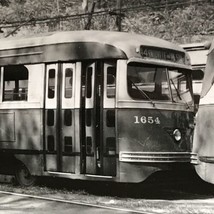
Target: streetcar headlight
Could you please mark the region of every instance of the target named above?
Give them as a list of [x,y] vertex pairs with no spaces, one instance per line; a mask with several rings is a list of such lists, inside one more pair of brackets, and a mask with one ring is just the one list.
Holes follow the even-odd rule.
[[175,129],[173,133],[173,135],[176,141],[180,141],[181,139],[181,131],[180,133],[179,129]]

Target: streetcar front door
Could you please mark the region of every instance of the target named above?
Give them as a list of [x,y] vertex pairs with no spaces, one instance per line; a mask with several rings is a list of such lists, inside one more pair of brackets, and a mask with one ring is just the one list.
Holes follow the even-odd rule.
[[115,105],[116,83],[116,67],[114,64],[101,62],[97,63],[79,63],[50,64],[46,66],[46,84],[44,122],[44,132],[45,170],[51,172],[70,173],[95,175],[116,176],[116,148],[115,125]]
[[116,69],[114,64],[105,63],[99,62],[88,64],[83,64],[82,68],[81,83],[81,120],[80,124],[81,134],[81,172],[82,174],[110,176],[116,176],[116,149],[115,126],[115,113]]
[[54,172],[75,173],[76,169],[76,165],[78,162],[78,145],[74,145],[78,142],[78,136],[76,141],[75,138],[75,125],[74,121],[78,119],[79,115],[77,111],[75,111],[75,88],[76,68],[76,64],[68,63],[61,64],[50,64],[46,66],[46,82],[45,97],[44,128],[44,132],[45,170],[50,172]]

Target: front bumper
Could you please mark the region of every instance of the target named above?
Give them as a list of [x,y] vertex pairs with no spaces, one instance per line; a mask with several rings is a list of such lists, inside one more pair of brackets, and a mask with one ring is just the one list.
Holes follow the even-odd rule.
[[197,154],[189,152],[131,152],[121,151],[119,154],[119,160],[120,162],[137,163],[176,163],[178,162],[183,163],[187,163],[198,164],[198,159]]

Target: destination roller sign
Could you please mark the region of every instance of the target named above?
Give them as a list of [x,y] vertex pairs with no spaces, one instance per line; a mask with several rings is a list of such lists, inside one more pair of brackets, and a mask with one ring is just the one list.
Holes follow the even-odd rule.
[[183,52],[173,50],[169,49],[161,48],[146,46],[140,46],[140,53],[143,58],[149,58],[161,60],[170,61],[175,63],[184,64],[185,64],[185,53]]

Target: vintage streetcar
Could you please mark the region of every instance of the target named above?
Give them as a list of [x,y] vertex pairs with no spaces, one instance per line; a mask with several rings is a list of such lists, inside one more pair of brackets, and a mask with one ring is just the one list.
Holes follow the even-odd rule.
[[140,35],[117,32],[93,31],[75,31],[73,32],[58,32],[27,38],[2,39],[0,46],[0,62],[1,70],[0,89],[0,161],[2,174],[14,174],[19,184],[27,186],[33,184],[37,176],[55,176],[73,179],[97,180],[134,183],[144,181],[148,176],[157,171],[189,167],[192,160],[192,137],[194,121],[194,105],[193,98],[190,61],[187,53],[179,46],[157,38]]
[[194,133],[193,149],[193,153],[197,156],[197,164],[195,165],[196,171],[202,179],[206,181],[214,184],[214,142],[213,144],[214,138],[214,122],[213,118],[214,114],[214,84],[213,86],[214,80],[214,41],[213,41],[210,48],[207,58],[207,62],[206,64],[204,77],[202,85],[202,89],[201,96],[199,104],[199,107],[196,118],[196,125]]

